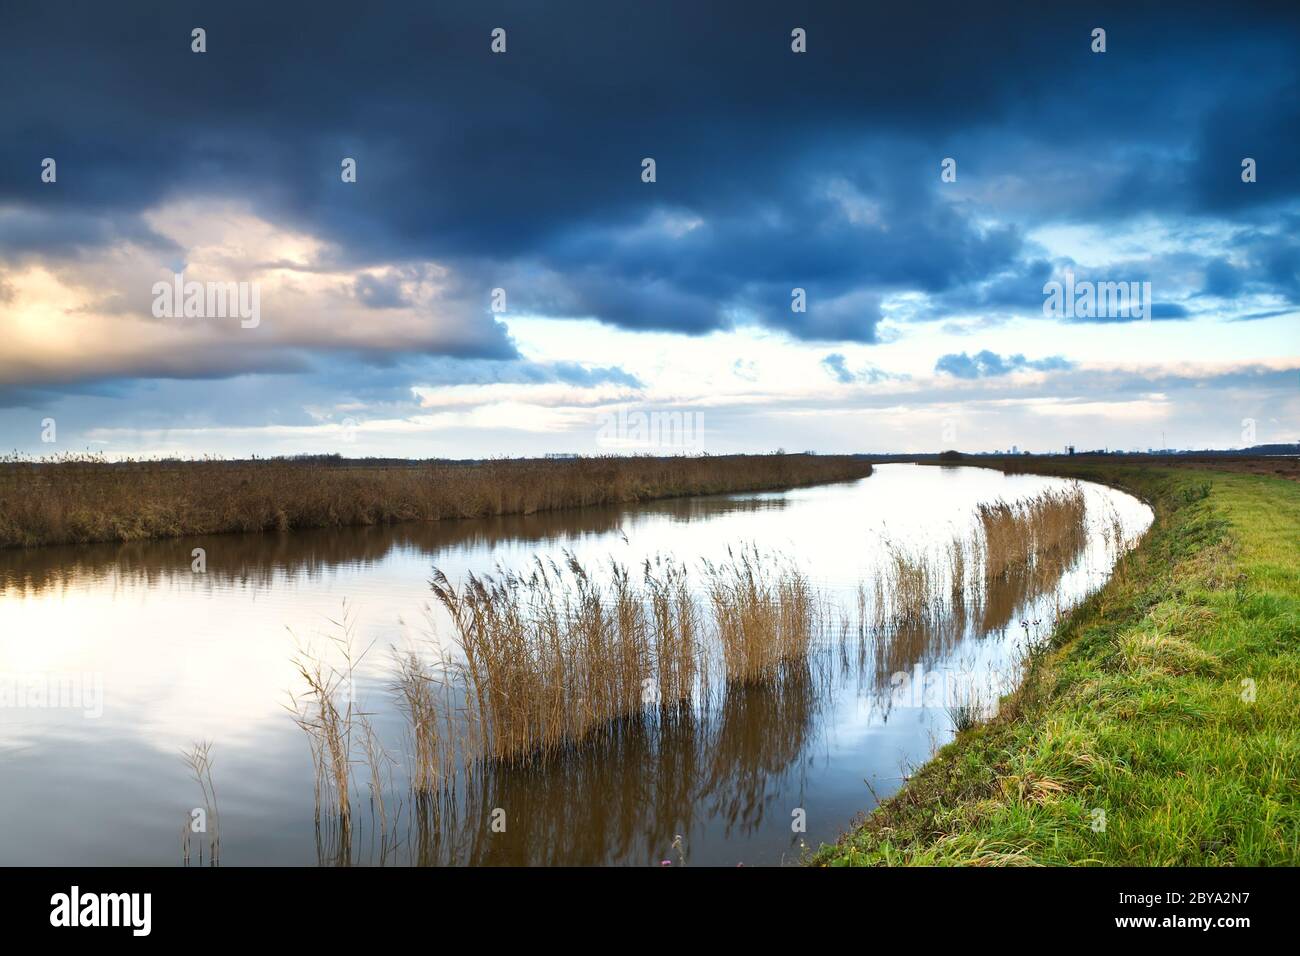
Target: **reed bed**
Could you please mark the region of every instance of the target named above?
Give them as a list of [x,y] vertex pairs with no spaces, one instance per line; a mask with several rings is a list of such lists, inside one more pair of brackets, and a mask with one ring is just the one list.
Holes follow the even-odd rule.
[[[392,687],[406,723],[413,812],[455,814],[451,790],[507,768],[539,769],[591,748],[619,746],[636,727],[661,735],[677,722],[697,720],[720,700],[738,701],[744,689],[786,686],[793,668],[807,668],[817,646],[838,653],[841,667],[853,666],[849,648],[856,633],[856,666],[885,679],[954,648],[973,624],[986,631],[1006,626],[1014,609],[1056,583],[1087,541],[1083,493],[1076,487],[979,507],[969,534],[954,534],[940,547],[915,552],[887,541],[886,561],[874,580],[856,589],[857,618],[828,600],[790,560],[749,547],[731,549],[722,563],[702,562],[698,574],[668,556],[646,560],[635,572],[616,562],[589,567],[568,551],[558,560],[535,559],[524,569],[469,576],[458,586],[435,568],[430,589],[450,620],[451,645],[430,655],[396,653]],[[318,822],[322,803],[341,830],[329,845],[346,848],[351,830],[350,766],[365,764],[381,830],[388,827],[380,769],[388,759],[362,715],[343,694],[356,662],[346,610],[339,645],[343,666],[326,666],[316,657],[301,655],[297,666],[308,691],[294,698],[294,717],[309,736],[317,772]],[[957,725],[977,719],[986,701],[959,701],[951,716]]]
[[[768,681],[726,686],[709,707],[675,711],[652,720],[622,719],[585,744],[556,752],[548,761],[483,764],[471,779],[459,778],[454,799],[419,793],[390,830],[386,845],[377,822],[369,828],[358,819],[352,861],[343,856],[334,828],[322,828],[317,852],[323,866],[398,859],[418,865],[550,865],[653,864],[670,857],[676,866],[689,863],[690,849],[678,837],[709,816],[731,831],[750,832],[773,814],[785,812],[771,803],[771,775],[795,772],[814,735],[819,716],[832,701],[824,670],[815,658],[782,666]],[[527,820],[527,838],[506,838],[486,824],[495,808],[509,808],[510,820]],[[595,813],[575,812],[575,808],[593,806],[593,794],[599,796]]]
[[509,572],[482,578],[472,575],[459,590],[438,570],[431,583],[436,597],[451,617],[455,640],[464,658],[459,672],[465,686],[470,723],[478,735],[479,753],[500,759],[553,751],[567,741],[580,739],[612,719],[637,713],[642,707],[643,682],[650,673],[649,633],[644,610],[632,602],[627,574],[616,567],[611,596],[571,554],[562,565],[537,560],[528,575]]
[[1000,502],[978,506],[977,515],[983,536],[983,572],[986,580],[1005,579],[1014,574],[1029,570],[1042,561],[1074,551],[1086,538],[1086,500],[1081,487],[1076,482],[1066,489],[1045,491],[1035,496],[1012,503]]
[[494,576],[470,576],[459,589],[437,570],[431,583],[436,597],[451,619],[459,661],[449,672],[464,687],[465,714],[477,760],[514,761],[547,757],[622,720],[683,709],[708,692],[711,671],[719,666],[728,682],[760,681],[782,663],[804,656],[813,633],[813,591],[806,577],[786,564],[772,568],[759,552],[745,549],[721,564],[706,564],[703,600],[698,598],[686,567],[664,557],[645,561],[638,577],[613,561],[602,581],[568,552],[560,563],[535,560],[527,573],[500,571]]
[[1037,495],[1011,502],[999,501],[977,505],[975,526],[967,533],[954,533],[940,550],[913,551],[895,542],[885,541],[886,559],[871,584],[874,596],[873,621],[877,633],[913,629],[968,613],[983,617],[988,597],[1006,589],[995,585],[1015,585],[1024,598],[1037,591],[1032,582],[1037,575],[1045,581],[1058,580],[1063,569],[1077,557],[1087,540],[1086,498],[1077,482],[1066,489],[1043,491]]
[[721,565],[706,563],[707,591],[715,631],[721,647],[727,679],[742,682],[760,681],[785,662],[801,659],[806,655],[813,637],[816,599],[809,581],[800,571],[787,565],[768,567],[763,555],[752,548],[729,554],[729,560]]
[[239,460],[160,460],[112,462],[92,454],[28,460],[19,456],[0,457],[0,548],[74,543],[121,542],[212,533],[273,531],[534,513],[565,508],[630,503],[671,497],[766,490],[859,478],[871,474],[871,464],[855,457],[803,455],[604,457],[467,461],[346,460],[334,456]]
[[[560,562],[535,559],[525,573],[498,569],[494,575],[471,575],[458,587],[436,568],[430,583],[436,599],[451,619],[454,654],[396,653],[392,688],[408,728],[409,780],[417,795],[444,792],[459,772],[486,765],[532,765],[614,731],[621,721],[672,721],[708,702],[716,670],[728,688],[771,681],[784,667],[804,661],[823,620],[810,581],[794,567],[751,548],[732,551],[725,563],[705,563],[703,577],[694,581],[685,566],[663,556],[645,561],[636,575],[615,561],[597,574],[567,551]],[[388,759],[350,693],[353,671],[363,655],[355,654],[346,607],[334,644],[342,664],[327,664],[324,655],[301,649],[295,663],[306,690],[291,696],[290,711],[310,741],[317,782],[317,820],[324,814],[347,828],[351,814],[351,765],[367,763],[372,794],[381,792],[381,768]],[[377,809],[382,824],[388,815],[381,802]]]

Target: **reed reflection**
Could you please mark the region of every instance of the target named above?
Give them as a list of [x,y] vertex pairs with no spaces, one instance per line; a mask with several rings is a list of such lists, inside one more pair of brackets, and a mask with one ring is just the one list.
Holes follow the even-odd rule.
[[605,732],[539,760],[517,763],[488,762],[460,771],[452,785],[433,792],[410,792],[393,802],[397,826],[387,833],[375,813],[353,811],[348,822],[332,807],[317,823],[318,861],[324,865],[401,863],[428,866],[463,865],[546,865],[655,864],[665,859],[690,863],[690,835],[708,827],[726,836],[756,831],[771,812],[784,821],[790,810],[779,800],[784,786],[798,771],[818,732],[818,712],[830,703],[824,687],[833,670],[805,661],[783,666],[765,682],[728,686],[712,704],[699,707],[676,705],[614,722]]
[[[431,588],[448,611],[459,655],[432,663],[403,657],[396,683],[409,724],[412,785],[406,841],[389,845],[386,822],[369,836],[385,860],[400,852],[421,865],[548,865],[653,862],[675,852],[685,863],[693,835],[705,830],[716,839],[746,838],[759,830],[779,803],[782,818],[801,802],[803,768],[841,700],[865,689],[886,722],[898,699],[898,676],[948,667],[1007,630],[1014,617],[1060,591],[1064,575],[1084,559],[1088,538],[1081,491],[1077,487],[983,507],[969,536],[955,535],[937,551],[913,553],[891,546],[870,587],[856,588],[857,620],[836,594],[818,593],[787,559],[739,548],[721,565],[704,562],[701,582],[669,557],[645,561],[641,581],[614,561],[603,578],[567,552],[563,561],[535,559],[531,571],[470,578],[459,588],[437,571]],[[351,860],[346,759],[317,767],[321,781],[333,777],[338,834],[321,845],[322,860]],[[1016,665],[1000,644],[994,657],[1007,673],[985,673],[982,696],[995,700]],[[977,718],[980,694],[970,699],[922,701],[918,705],[957,707],[963,720]],[[339,749],[326,733],[312,739],[315,754]],[[317,687],[315,710],[333,708],[330,689]]]
[[286,576],[317,581],[326,571],[343,566],[377,565],[398,550],[432,556],[460,550],[490,550],[506,544],[558,542],[614,533],[631,522],[660,519],[683,523],[725,515],[777,511],[788,506],[784,497],[773,495],[765,497],[718,496],[661,500],[632,508],[599,506],[530,514],[281,532],[211,535],[121,543],[0,550],[0,595],[32,596],[110,579],[124,586],[154,588],[175,579],[193,582],[193,549],[202,548],[207,557],[204,581],[211,585],[267,589]]

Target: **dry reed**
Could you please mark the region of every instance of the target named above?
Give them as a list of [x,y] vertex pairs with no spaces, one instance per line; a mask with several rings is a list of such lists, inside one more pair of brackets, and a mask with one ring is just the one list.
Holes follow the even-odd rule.
[[395,654],[397,670],[393,683],[399,706],[405,717],[409,732],[411,749],[410,779],[416,791],[429,792],[437,790],[454,772],[454,742],[456,738],[453,719],[453,709],[449,697],[449,681],[443,673],[415,653]]
[[332,455],[291,459],[109,461],[95,454],[35,459],[0,455],[0,548],[72,543],[117,542],[201,534],[269,531],[531,513],[565,508],[637,502],[670,497],[776,489],[865,477],[872,465],[852,456],[776,455],[747,456],[609,457],[459,461],[345,460]]
[[[1076,483],[1065,489],[1051,490],[1013,502],[1000,501],[976,506],[976,526],[970,535],[953,534],[938,554],[924,549],[914,552],[888,540],[884,544],[885,559],[872,580],[874,630],[879,636],[897,632],[913,632],[968,613],[987,619],[985,603],[1009,583],[1023,599],[1036,591],[1034,579],[1055,580],[1079,552],[1087,538],[1086,505],[1082,489]],[[1006,602],[1001,600],[993,610],[996,614]]]
[[978,505],[977,514],[983,535],[983,572],[986,580],[1005,579],[1015,574],[1027,571],[1052,557],[1073,553],[1086,538],[1086,498],[1077,482],[1065,489],[1044,491],[1035,496],[1012,503],[1000,502]]
[[719,565],[706,564],[708,597],[728,679],[742,682],[759,680],[767,676],[781,663],[802,658],[806,654],[814,633],[814,596],[807,577],[788,565],[769,568],[764,558],[755,548],[729,552],[730,560]]
[[[183,865],[189,865],[191,854],[192,834],[198,832],[207,835],[208,859],[211,866],[219,866],[221,852],[220,821],[215,786],[212,775],[211,741],[195,742],[189,751],[183,752],[182,757],[201,789],[203,800],[203,827],[195,831],[193,816],[188,816],[182,830],[182,847]],[[203,864],[203,838],[199,839],[199,865]]]
[[[615,561],[597,575],[567,551],[559,562],[536,558],[523,572],[498,568],[492,575],[471,575],[458,587],[436,568],[430,587],[450,618],[455,654],[429,662],[414,654],[398,655],[394,686],[412,738],[410,785],[423,801],[447,790],[462,771],[539,767],[551,760],[570,760],[579,744],[599,746],[625,739],[629,725],[665,726],[708,710],[712,675],[719,671],[727,695],[781,681],[791,666],[806,666],[815,642],[837,635],[843,661],[854,626],[847,614],[834,615],[801,570],[750,547],[730,551],[722,563],[703,562],[703,576],[693,581],[684,565],[663,557],[645,561],[637,576]],[[971,536],[953,535],[938,552],[911,553],[887,542],[887,562],[870,586],[875,624],[893,633],[875,642],[876,671],[892,674],[961,639],[971,608],[985,617],[1006,602],[983,605],[981,595],[998,588],[1023,597],[1037,592],[1026,580],[1054,580],[1085,540],[1084,497],[1078,486],[1014,502],[980,506]],[[295,716],[312,741],[319,788],[335,796],[342,821],[348,818],[347,773],[353,712],[335,702],[340,678],[353,667],[349,638],[342,641],[346,670],[325,669],[317,658],[298,659],[309,692],[295,704]],[[857,588],[858,636],[866,638],[869,590],[863,583]],[[958,725],[976,719],[983,702],[963,701],[952,717]],[[377,759],[370,757],[372,790],[378,790]],[[865,664],[866,640],[861,640],[858,659]]]
[[682,704],[695,692],[700,676],[697,606],[682,568],[664,559],[644,567],[645,587],[637,586],[626,568],[612,563],[607,584],[599,581],[570,553],[561,565],[536,559],[528,574],[500,571],[494,576],[471,576],[459,589],[437,570],[431,587],[452,620],[454,638],[463,659],[456,673],[463,684],[467,718],[478,756],[505,761],[549,754],[606,726],[615,719],[638,716],[649,706],[670,707]]
[[306,646],[301,646],[293,662],[306,686],[306,692],[300,695],[290,694],[290,710],[296,723],[308,735],[316,777],[316,819],[319,824],[323,810],[337,814],[340,826],[347,828],[351,817],[351,765],[353,761],[353,724],[365,717],[355,706],[354,672],[370,648],[358,654],[354,648],[353,619],[345,601],[341,620],[331,622],[340,633],[329,638],[343,660],[341,667],[326,662],[321,654]]

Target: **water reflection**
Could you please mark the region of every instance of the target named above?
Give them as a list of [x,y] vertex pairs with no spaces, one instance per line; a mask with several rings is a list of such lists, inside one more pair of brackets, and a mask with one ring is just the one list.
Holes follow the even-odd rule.
[[[695,837],[704,834],[702,861],[716,863],[721,845],[745,845],[768,830],[767,838],[791,825],[791,813],[803,805],[810,774],[836,714],[860,703],[884,725],[895,711],[915,704],[910,686],[900,691],[898,675],[933,674],[944,667],[954,679],[992,681],[994,695],[1011,689],[1018,661],[1006,654],[1008,628],[1029,639],[1031,622],[1012,619],[1058,591],[1063,574],[1082,557],[1083,541],[1059,559],[998,578],[977,598],[952,604],[942,614],[878,631],[842,613],[808,659],[782,666],[771,678],[758,683],[731,683],[699,702],[616,722],[546,759],[518,765],[479,763],[439,793],[386,793],[396,821],[392,828],[379,823],[375,804],[346,826],[336,813],[326,813],[317,828],[317,859],[323,865],[379,864],[452,865],[567,865],[693,863]],[[977,656],[995,643],[999,671],[975,673]],[[789,839],[790,856],[798,857],[798,839]]]
[[[211,583],[265,589],[289,576],[317,580],[325,571],[343,566],[375,566],[397,551],[432,556],[454,551],[489,551],[505,543],[542,545],[553,541],[597,537],[618,532],[629,517],[629,508],[612,506],[582,508],[542,513],[338,529],[306,529],[295,532],[193,536],[164,540],[0,551],[0,594],[33,595],[89,584],[109,582],[137,588],[157,587],[176,577],[192,579],[193,550],[200,547],[210,559],[207,568]],[[672,499],[649,503],[635,508],[636,519],[663,519],[676,524],[732,514],[753,514],[784,509],[788,499],[772,494],[755,496],[724,496]]]
[[706,825],[724,841],[757,833],[772,813],[788,825],[790,788],[799,789],[799,771],[817,731],[817,715],[828,703],[829,657],[788,665],[764,684],[727,687],[720,700],[705,708],[677,707],[614,723],[605,731],[540,763],[525,765],[484,765],[443,792],[415,794],[394,802],[395,825],[390,833],[368,809],[346,827],[335,812],[324,815],[317,829],[317,859],[323,865],[410,863],[418,865],[549,865],[650,864],[691,861],[691,842],[677,839]]
[[[0,708],[0,864],[179,864],[178,826],[204,798],[178,755],[199,740],[212,740],[213,780],[220,796],[222,864],[383,863],[756,864],[796,859],[801,845],[834,839],[855,815],[898,787],[904,766],[919,763],[952,731],[944,706],[898,699],[895,675],[915,671],[1006,671],[1026,638],[1044,634],[1055,616],[1102,582],[1113,557],[1096,525],[1081,549],[1035,575],[1012,575],[932,621],[875,632],[856,605],[858,585],[873,578],[889,540],[920,553],[964,531],[977,502],[1026,496],[1060,481],[979,470],[884,465],[862,482],[764,495],[675,500],[638,508],[602,508],[493,519],[0,553],[0,674],[95,675],[104,688],[102,718],[55,707]],[[421,646],[447,622],[424,623],[430,570],[435,563],[455,579],[570,549],[591,565],[615,558],[630,567],[660,552],[696,566],[745,540],[786,553],[843,609],[818,653],[764,685],[718,686],[706,706],[619,724],[537,767],[482,768],[436,797],[411,797],[406,725],[392,696],[390,647]],[[328,633],[345,597],[357,608],[360,643],[376,645],[356,688],[394,762],[383,783],[384,815],[371,803],[365,769],[357,770],[352,826],[312,818],[313,770],[307,745],[285,710],[297,639]],[[1151,513],[1129,496],[1088,485],[1088,513],[1102,522],[1116,508],[1130,537],[1145,529]],[[191,551],[207,551],[207,574],[191,573]],[[791,830],[795,810],[806,813],[807,833]],[[492,829],[497,808],[507,813],[504,833]],[[1019,622],[1043,622],[1029,635]]]

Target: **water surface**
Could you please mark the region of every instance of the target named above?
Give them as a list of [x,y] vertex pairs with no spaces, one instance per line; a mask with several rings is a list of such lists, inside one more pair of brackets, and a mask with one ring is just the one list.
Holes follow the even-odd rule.
[[[980,469],[885,464],[861,481],[774,493],[731,495],[466,521],[0,552],[0,864],[180,864],[182,828],[203,798],[180,755],[197,740],[211,740],[224,865],[337,863],[452,864],[779,864],[834,838],[953,735],[945,702],[915,691],[927,677],[1008,675],[1021,648],[1049,631],[1053,616],[1105,581],[1115,550],[1103,533],[1114,515],[1133,539],[1151,522],[1147,506],[1115,490],[1088,485],[1090,542],[1058,576],[997,587],[970,613],[940,626],[820,651],[769,685],[722,688],[709,708],[662,721],[633,722],[542,767],[484,769],[444,799],[412,799],[405,784],[406,740],[391,691],[392,651],[447,641],[447,622],[430,608],[429,576],[435,564],[454,581],[569,550],[586,562],[637,565],[648,555],[670,554],[689,563],[725,558],[728,547],[749,543],[786,555],[855,616],[857,584],[874,575],[889,540],[915,551],[937,547],[969,526],[976,503],[1027,496],[1063,481]],[[300,684],[291,661],[299,646],[329,647],[346,604],[356,646],[372,648],[357,670],[357,695],[394,760],[391,790],[385,785],[386,828],[371,816],[363,767],[354,786],[359,819],[346,837],[314,818],[313,770],[308,745],[285,707]],[[195,548],[206,552],[206,572],[193,571]],[[490,826],[497,809],[505,810],[505,833]]]

